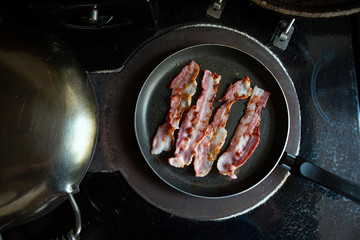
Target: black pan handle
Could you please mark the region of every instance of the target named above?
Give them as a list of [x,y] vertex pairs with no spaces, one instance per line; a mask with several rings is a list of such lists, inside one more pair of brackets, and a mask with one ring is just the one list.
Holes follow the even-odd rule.
[[360,204],[360,185],[358,185],[342,178],[327,171],[309,162],[303,158],[299,156],[293,156],[285,153],[281,160],[281,164],[290,171],[291,174],[301,177],[319,184],[329,189],[341,194],[359,204]]

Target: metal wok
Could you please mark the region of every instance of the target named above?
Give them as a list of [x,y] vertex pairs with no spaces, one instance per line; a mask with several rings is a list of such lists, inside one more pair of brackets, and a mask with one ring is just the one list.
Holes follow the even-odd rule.
[[[237,49],[221,45],[197,45],[180,51],[172,55],[159,64],[150,75],[144,84],[138,98],[135,113],[135,130],[139,146],[144,157],[151,168],[161,179],[171,186],[180,191],[194,196],[206,198],[223,198],[240,194],[253,188],[265,179],[275,168],[279,164],[283,164],[290,172],[321,184],[350,198],[356,202],[360,202],[360,186],[351,183],[313,165],[298,157],[293,157],[285,153],[285,149],[289,133],[289,112],[286,99],[278,82],[266,67],[250,55]],[[237,180],[232,180],[219,174],[215,165],[206,177],[196,179],[192,165],[182,169],[174,168],[168,164],[168,158],[173,155],[174,149],[168,153],[163,153],[157,156],[150,154],[151,143],[158,126],[164,122],[166,114],[169,108],[170,94],[168,87],[172,79],[184,65],[188,64],[191,60],[195,60],[200,66],[200,70],[208,69],[223,76],[217,94],[217,99],[221,98],[229,84],[244,76],[249,76],[252,87],[256,85],[270,91],[271,95],[266,107],[261,114],[260,132],[261,136],[259,145],[253,154],[243,166],[239,168]],[[228,132],[228,137],[219,155],[226,149],[246,106],[246,101],[238,101],[232,108],[226,128]],[[215,99],[214,109],[219,106]],[[202,80],[200,75],[198,81]],[[198,98],[194,95],[193,99]]]
[[85,72],[67,49],[57,40],[43,34],[6,27],[2,27],[0,31],[0,82],[1,136],[0,153],[0,230],[33,220],[49,212],[69,197],[77,216],[77,229],[71,236],[75,238],[79,235],[81,228],[79,212],[73,197],[78,190],[78,186],[86,172],[91,161],[97,135],[97,111],[96,102],[92,87]]

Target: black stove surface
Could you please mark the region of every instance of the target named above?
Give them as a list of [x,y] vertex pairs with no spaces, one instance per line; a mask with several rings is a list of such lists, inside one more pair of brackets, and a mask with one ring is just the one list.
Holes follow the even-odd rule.
[[[110,28],[85,29],[84,24],[64,10],[72,9],[70,1],[58,1],[62,7],[46,4],[41,1],[33,2],[30,8],[25,4],[19,10],[13,6],[5,6],[0,13],[2,21],[23,27],[42,31],[55,35],[67,43],[88,72],[106,75],[105,70],[121,69],[133,52],[143,44],[160,34],[180,26],[196,23],[208,23],[227,26],[245,32],[259,41],[276,54],[288,71],[296,87],[301,109],[301,134],[300,155],[319,166],[355,183],[360,183],[360,149],[358,81],[360,42],[360,16],[348,16],[329,19],[311,19],[297,18],[294,24],[295,30],[288,46],[284,51],[272,46],[272,41],[276,28],[281,20],[289,21],[291,18],[261,8],[247,1],[233,1],[229,0],[220,19],[215,19],[206,15],[206,10],[211,2],[194,3],[194,1],[162,1],[121,1],[112,7],[121,17],[115,18],[117,26]],[[147,239],[151,238],[172,239],[358,239],[360,235],[360,205],[318,185],[296,177],[290,176],[282,188],[265,203],[248,213],[225,220],[213,221],[198,221],[180,218],[169,214],[149,204],[133,191],[119,172],[88,172],[80,186],[81,191],[75,195],[82,213],[83,227],[80,239]],[[72,208],[68,202],[64,202],[57,209],[36,221],[6,230],[2,234],[3,239],[61,239],[75,224]],[[98,86],[102,83],[93,82],[94,86]]]

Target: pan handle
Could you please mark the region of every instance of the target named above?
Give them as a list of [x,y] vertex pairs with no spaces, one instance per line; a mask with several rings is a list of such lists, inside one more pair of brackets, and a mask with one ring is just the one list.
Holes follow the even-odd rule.
[[71,230],[70,231],[68,234],[68,240],[78,240],[80,239],[81,225],[81,217],[80,210],[77,204],[73,195],[73,193],[69,193],[68,196],[70,202],[74,212],[75,216],[75,218],[76,228]]
[[291,174],[301,177],[319,184],[329,189],[341,194],[359,204],[360,204],[360,185],[358,185],[342,178],[327,171],[309,162],[303,158],[299,156],[293,156],[289,154],[285,153],[281,160],[281,164],[290,171]]

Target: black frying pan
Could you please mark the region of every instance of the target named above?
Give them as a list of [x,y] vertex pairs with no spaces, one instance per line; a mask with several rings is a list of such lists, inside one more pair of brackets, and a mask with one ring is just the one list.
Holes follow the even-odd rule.
[[[306,173],[315,171],[316,182],[322,182],[318,178],[318,172],[328,178],[331,174],[319,168],[306,162],[301,157],[299,160],[284,153],[288,138],[289,130],[289,111],[284,94],[278,82],[265,66],[247,53],[231,47],[220,45],[198,45],[181,50],[170,56],[158,65],[150,75],[144,84],[138,98],[135,114],[135,129],[138,143],[144,157],[151,168],[166,183],[180,191],[195,196],[209,198],[216,198],[227,197],[239,194],[252,188],[265,179],[280,162],[291,170],[289,171],[298,175],[304,175],[302,169],[305,163]],[[266,108],[261,111],[260,136],[260,143],[252,155],[242,167],[238,168],[237,179],[233,180],[228,177],[220,175],[216,167],[216,162],[207,176],[202,178],[196,177],[192,164],[184,168],[176,168],[169,165],[168,158],[173,156],[175,147],[169,152],[164,152],[158,156],[150,153],[152,141],[157,129],[164,121],[170,106],[170,91],[169,86],[173,78],[179,73],[183,66],[187,65],[191,60],[195,60],[200,65],[200,73],[197,79],[198,83],[197,93],[193,97],[192,103],[194,104],[201,91],[200,83],[204,68],[217,73],[222,76],[214,104],[214,110],[221,105],[216,101],[221,98],[229,85],[244,76],[250,77],[252,87],[258,86],[271,93]],[[228,134],[226,141],[219,155],[227,149],[230,140],[240,119],[243,115],[248,99],[237,101],[232,107],[226,127]],[[336,186],[340,183],[351,191],[341,191],[341,187],[333,190],[340,192],[354,200],[360,202],[360,186],[351,183],[332,175],[330,179],[337,181]],[[311,176],[305,175],[305,178],[311,179]]]

